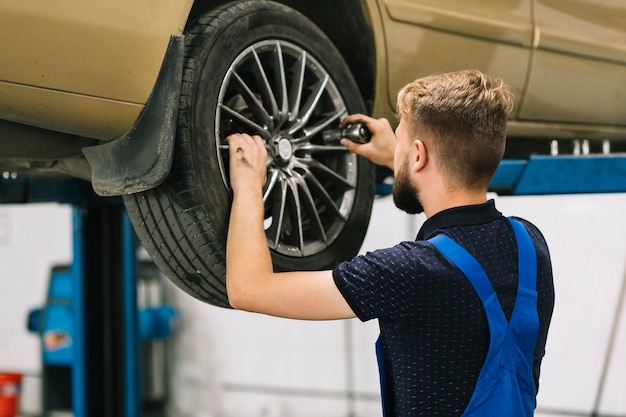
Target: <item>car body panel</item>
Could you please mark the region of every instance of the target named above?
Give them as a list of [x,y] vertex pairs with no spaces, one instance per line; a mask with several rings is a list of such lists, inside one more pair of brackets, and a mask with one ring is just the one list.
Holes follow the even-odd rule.
[[525,107],[519,116],[521,120],[611,125],[626,127],[626,3],[622,0],[574,0],[566,2],[555,0],[536,0],[535,11],[537,24],[540,29],[540,37],[529,80],[527,101],[532,104]]
[[531,46],[533,38],[531,23],[531,0],[438,0],[384,0],[390,17],[394,20],[429,28],[439,31],[443,31],[492,40],[501,43],[508,43],[527,47]]
[[[515,107],[509,121],[509,136],[516,138],[595,138],[626,139],[626,25],[626,4],[621,0],[394,0],[360,0],[346,5],[359,4],[367,26],[341,32],[342,37],[371,36],[375,49],[356,53],[374,53],[371,85],[372,97],[365,97],[374,116],[395,119],[396,92],[407,83],[422,75],[475,67],[493,76],[505,79],[515,91]],[[30,0],[3,0],[0,6],[0,119],[101,141],[116,140],[134,126],[152,93],[171,35],[180,35],[190,19],[217,6],[218,1],[170,0],[115,0],[101,1],[59,0],[53,3],[34,2]],[[1,157],[19,157],[9,152],[18,148],[6,143],[0,149]]]
[[604,125],[626,128],[626,66],[604,61],[593,61],[576,56],[542,51],[537,51],[529,84],[527,101],[532,104],[525,107],[519,118],[524,121],[547,122],[553,123],[557,122],[573,124]]
[[119,137],[132,126],[143,109],[144,105],[111,100],[97,97],[11,83],[0,82],[0,118],[37,127],[100,140],[112,140]]
[[534,33],[532,25],[530,0],[514,2],[495,0],[484,1],[478,0],[429,0],[425,1],[385,0],[388,16],[385,27],[388,41],[390,82],[388,90],[389,98],[395,104],[396,94],[403,85],[422,75],[471,68],[477,68],[491,75],[504,78],[515,90],[516,108],[521,100],[525,85]]
[[535,17],[538,25],[541,29],[541,41],[539,45],[540,49],[551,50],[601,60],[615,61],[622,64],[626,64],[626,3],[622,0],[570,0],[566,2],[559,0],[535,0]]
[[0,118],[31,124],[48,129],[69,132],[99,139],[113,139],[132,126],[153,89],[171,35],[181,35],[192,4],[192,0],[108,0],[104,2],[93,1],[59,0],[46,7],[39,2],[16,0],[5,0],[0,5],[0,49],[4,58],[0,70]]
[[393,108],[397,91],[406,83],[421,75],[470,68],[477,68],[491,75],[505,79],[515,91],[515,106],[509,126],[511,136],[551,137],[626,138],[626,25],[626,3],[620,0],[579,0],[571,2],[544,0],[503,1],[499,0],[381,0],[385,7],[384,20],[389,77],[388,98]]
[[[379,0],[360,0],[361,7],[364,11],[364,15],[369,26],[369,30],[373,36],[375,46],[376,62],[382,64],[377,64],[374,90],[378,92],[383,92],[387,90],[388,78],[387,65],[384,64],[388,61],[385,43],[385,31],[383,17],[383,2]],[[387,95],[383,94],[376,94],[374,98],[372,113],[379,116],[385,116],[389,118],[393,118],[395,114],[394,107],[390,105]]]

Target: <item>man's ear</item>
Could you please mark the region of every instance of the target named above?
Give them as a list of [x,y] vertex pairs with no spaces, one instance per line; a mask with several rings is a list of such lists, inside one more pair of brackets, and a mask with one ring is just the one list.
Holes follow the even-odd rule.
[[415,173],[423,169],[427,163],[428,159],[428,154],[426,146],[420,139],[416,139],[412,144],[415,152],[415,156],[413,162],[412,171]]

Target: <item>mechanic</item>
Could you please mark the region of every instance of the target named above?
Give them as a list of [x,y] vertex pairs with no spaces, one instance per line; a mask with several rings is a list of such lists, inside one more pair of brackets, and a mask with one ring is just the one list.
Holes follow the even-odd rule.
[[290,318],[311,320],[357,318],[363,321],[377,318],[381,332],[377,345],[384,416],[533,416],[539,377],[554,301],[551,261],[546,243],[538,228],[524,219],[504,217],[487,197],[488,185],[504,153],[507,114],[512,110],[512,94],[502,80],[492,79],[478,71],[471,70],[427,76],[406,85],[398,95],[397,107],[400,118],[395,135],[388,121],[359,114],[348,115],[341,124],[364,122],[373,135],[367,145],[341,140],[348,150],[394,170],[393,200],[397,207],[409,213],[425,213],[426,219],[415,241],[402,242],[390,248],[370,252],[340,264],[335,270],[274,273],[263,226],[264,212],[262,189],[266,180],[266,149],[261,137],[242,134],[230,135],[230,171],[233,199],[227,242],[227,291],[233,308]]

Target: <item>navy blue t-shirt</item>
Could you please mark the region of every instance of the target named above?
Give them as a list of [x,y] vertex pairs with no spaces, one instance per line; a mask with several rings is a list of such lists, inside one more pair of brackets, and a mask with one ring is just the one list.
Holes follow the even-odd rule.
[[[468,404],[489,347],[489,332],[485,314],[480,300],[466,277],[426,239],[442,233],[459,243],[478,260],[490,279],[505,313],[510,319],[517,291],[517,252],[513,230],[491,200],[484,204],[452,208],[436,214],[424,223],[415,241],[402,242],[390,248],[373,251],[341,264],[332,272],[336,285],[358,318],[363,321],[378,318],[389,386],[391,406],[397,417],[430,416],[460,416]],[[554,304],[554,291],[550,258],[545,239],[533,224],[518,218],[527,229],[537,252],[537,279],[539,330],[533,368],[536,386]]]

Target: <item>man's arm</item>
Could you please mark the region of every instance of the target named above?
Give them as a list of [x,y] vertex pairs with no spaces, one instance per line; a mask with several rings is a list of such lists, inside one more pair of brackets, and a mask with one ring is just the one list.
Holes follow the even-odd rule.
[[267,154],[262,138],[256,136],[252,137],[246,134],[235,134],[228,137],[230,157],[230,179],[233,192],[233,201],[227,238],[226,257],[226,282],[229,301],[233,308],[288,318],[316,320],[351,318],[355,315],[335,285],[331,271],[292,272],[274,273],[270,254],[263,225],[264,217],[264,206],[262,198],[262,188],[265,182]]

